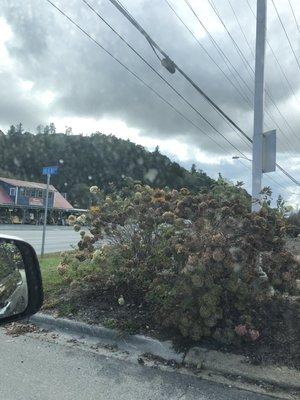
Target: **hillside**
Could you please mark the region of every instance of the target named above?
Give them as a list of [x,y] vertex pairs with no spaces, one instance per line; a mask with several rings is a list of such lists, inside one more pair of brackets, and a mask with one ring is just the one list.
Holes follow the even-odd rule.
[[41,173],[42,166],[53,165],[60,165],[59,174],[53,177],[51,183],[62,192],[66,192],[71,203],[78,207],[88,207],[90,201],[88,189],[91,185],[96,185],[108,191],[110,181],[120,188],[124,177],[129,177],[155,187],[169,186],[171,188],[187,187],[191,190],[196,191],[202,188],[211,186],[214,181],[201,171],[198,172],[194,169],[190,172],[157,151],[151,152],[134,143],[99,133],[92,134],[91,136],[71,135],[57,133],[47,134],[43,133],[35,134],[28,132],[9,130],[8,134],[0,134],[0,155],[1,175],[27,180],[40,181],[44,179]]

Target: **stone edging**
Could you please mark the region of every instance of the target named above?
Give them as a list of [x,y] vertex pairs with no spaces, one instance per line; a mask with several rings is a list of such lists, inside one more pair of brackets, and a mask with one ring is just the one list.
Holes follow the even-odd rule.
[[168,361],[175,361],[200,370],[210,371],[217,374],[225,376],[229,376],[234,379],[242,379],[255,384],[265,384],[291,391],[300,391],[300,371],[290,369],[284,366],[255,366],[248,363],[246,357],[239,355],[198,347],[191,348],[186,355],[182,353],[177,353],[173,350],[171,341],[161,342],[155,339],[141,335],[130,335],[120,336],[120,333],[115,330],[106,328],[100,325],[90,325],[85,323],[63,318],[55,318],[47,314],[39,313],[30,318],[29,322],[46,329],[54,329],[69,334],[94,337],[99,339],[106,340],[130,351],[133,351],[141,355],[147,353],[160,357]]

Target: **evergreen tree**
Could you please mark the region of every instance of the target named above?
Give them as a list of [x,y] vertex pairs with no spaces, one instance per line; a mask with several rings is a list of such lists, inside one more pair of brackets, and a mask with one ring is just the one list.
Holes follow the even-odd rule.
[[62,192],[66,192],[69,200],[80,208],[87,208],[90,203],[89,186],[96,185],[105,191],[109,191],[111,182],[119,189],[123,186],[125,177],[129,177],[155,187],[164,187],[177,188],[186,187],[193,191],[211,187],[215,182],[204,173],[195,171],[192,173],[158,152],[149,152],[140,145],[136,145],[128,140],[124,140],[98,133],[88,136],[60,134],[43,135],[44,126],[40,125],[37,129],[38,135],[28,133],[20,135],[16,134],[16,128],[12,125],[6,135],[0,135],[0,165],[5,166],[5,172],[19,179],[41,182],[41,168],[46,165],[60,165],[59,173],[52,178],[53,185]]
[[197,173],[196,165],[193,163],[191,167],[190,173],[191,172],[193,174]]
[[42,134],[44,129],[43,125],[41,124],[39,124],[36,129],[37,133],[38,134]]
[[7,133],[8,135],[12,135],[16,134],[16,127],[13,125],[11,125]]
[[23,126],[21,122],[18,124],[17,123],[16,130],[17,135],[18,134],[22,134],[23,132]]

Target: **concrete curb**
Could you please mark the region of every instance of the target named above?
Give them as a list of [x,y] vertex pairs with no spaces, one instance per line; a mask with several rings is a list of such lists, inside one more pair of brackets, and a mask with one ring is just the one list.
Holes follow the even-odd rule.
[[137,356],[147,353],[160,357],[168,361],[174,360],[178,363],[182,363],[189,367],[193,367],[200,371],[202,370],[233,379],[236,381],[242,379],[250,383],[258,385],[264,384],[290,391],[300,391],[300,372],[286,367],[268,366],[255,366],[248,363],[246,357],[229,353],[225,353],[200,347],[191,348],[186,355],[182,353],[176,353],[173,349],[171,341],[167,341],[161,342],[155,339],[141,335],[130,335],[120,336],[120,333],[115,330],[106,328],[100,325],[90,325],[85,323],[62,318],[55,318],[47,314],[39,313],[30,318],[28,322],[32,323],[42,328],[49,330],[55,330],[67,334],[79,337],[85,336],[103,341],[110,344],[115,345],[120,349],[133,353]]
[[162,357],[166,360],[173,360],[179,363],[183,362],[184,354],[182,353],[177,353],[173,350],[171,341],[159,342],[161,341],[142,335],[125,335],[121,336],[119,332],[115,330],[106,328],[100,325],[92,325],[63,318],[55,318],[49,315],[41,313],[37,313],[29,319],[29,322],[39,326],[45,329],[54,329],[72,335],[87,336],[99,339],[113,344],[126,351],[133,351],[140,354],[145,353],[150,353],[156,356]]
[[185,364],[200,368],[206,369],[223,375],[230,375],[237,378],[237,377],[242,378],[248,381],[270,385],[285,389],[300,391],[300,371],[294,370],[284,366],[256,366],[249,364],[245,356],[228,353],[224,353],[220,351],[210,350],[200,347],[194,347],[189,350],[184,359]]

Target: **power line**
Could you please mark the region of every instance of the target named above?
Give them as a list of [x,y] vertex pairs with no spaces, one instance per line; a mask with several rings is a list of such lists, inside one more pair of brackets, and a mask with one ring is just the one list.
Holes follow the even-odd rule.
[[[198,21],[208,36],[213,45],[216,49],[225,63],[231,74],[233,69],[233,75],[237,81],[243,91],[243,89],[242,84],[238,81],[237,76],[241,80],[247,89],[251,92],[252,91],[248,84],[224,52],[210,33],[209,31],[203,22],[195,11],[191,5],[188,0],[184,0],[186,4],[189,8],[190,10]],[[252,101],[247,97],[250,107],[252,107]]]
[[[174,91],[177,95],[197,113],[208,125],[220,135],[236,150],[241,154],[245,155],[233,144],[216,128],[213,125],[209,120],[205,117],[175,88],[171,84],[154,68],[152,66],[144,57],[140,55],[140,53],[136,51],[132,45],[128,42],[102,17],[86,0],[82,0],[113,32],[141,59],[158,77]],[[212,101],[205,93],[201,91],[203,96],[209,101],[212,102]],[[151,43],[151,47],[156,47],[151,42],[152,40],[149,36],[149,43]],[[183,71],[181,72],[185,75]]]
[[[227,154],[227,150],[218,142],[212,138],[201,128],[182,113],[154,89],[127,67],[109,52],[99,43],[101,49],[105,51],[109,55],[129,72],[144,85],[149,89],[164,102],[168,105],[178,114],[188,122],[203,133],[219,147],[222,149],[225,154]],[[97,43],[91,36],[70,18],[61,10],[53,4],[50,0],[46,0],[51,4],[75,25],[79,29],[88,36],[88,38],[92,39],[96,45]],[[81,0],[88,6],[105,22],[108,26],[110,26],[85,0]],[[268,175],[267,178],[273,181],[277,186],[282,188],[286,191],[284,187],[274,179]],[[240,164],[244,166],[246,169],[250,170],[252,169],[241,160],[239,159]],[[116,35],[118,33],[115,31]],[[120,38],[122,36],[118,35]]]
[[[212,60],[215,64],[215,61],[210,55],[204,47],[191,30],[178,14],[174,8],[171,5],[168,0],[164,0],[172,11],[173,11],[176,16],[186,28],[194,38],[201,47],[208,55]],[[244,37],[253,56],[254,56],[254,54],[243,30],[233,7],[230,1],[231,0],[228,0],[228,1],[237,21]],[[284,117],[281,113],[279,109],[278,110],[278,111],[284,119],[287,125],[292,129]],[[268,116],[269,116],[271,120],[272,118],[269,112]],[[277,126],[280,131],[280,128],[277,124]],[[230,82],[234,85],[232,81]],[[219,68],[218,64],[217,65]],[[235,87],[237,90],[236,86]]]
[[[50,4],[66,18],[75,26],[85,35],[91,40],[107,54],[111,57],[128,72],[133,76],[141,83],[149,89],[165,103],[171,107],[174,111],[200,131],[205,135],[226,153],[228,152],[222,145],[211,137],[201,128],[182,113],[172,104],[161,95],[134,72],[108,50],[99,42],[95,39],[84,29],[62,10],[50,0],[45,0]],[[245,167],[247,166],[242,163]],[[244,155],[243,153],[240,154]]]
[[[244,63],[246,67],[248,67],[250,71],[248,71],[251,79],[254,77],[255,73],[253,68],[248,61],[244,55],[242,51],[230,32],[218,11],[213,1],[214,0],[208,0],[208,2],[221,23],[229,37],[233,43],[236,50],[239,55]],[[270,92],[268,87],[266,85],[266,93],[271,102],[276,109],[279,114],[285,122],[287,126],[291,131],[292,135],[294,135],[297,141],[298,138],[295,132],[286,119],[275,102]],[[270,113],[266,109],[266,113],[277,127],[278,129],[283,135],[286,139],[291,149],[293,149],[293,147],[285,133],[281,129]]]
[[234,8],[231,1],[229,0],[228,1],[229,5],[231,9],[238,24],[247,45],[253,58],[255,57],[255,55],[250,44],[246,34],[245,33],[241,25]]
[[[187,5],[198,21],[202,27],[206,32],[211,40],[213,44],[221,53],[225,58],[225,62],[227,58],[228,59],[226,55],[216,42],[203,23],[196,12],[195,11],[189,1],[190,0],[184,0]],[[230,62],[230,66],[231,64],[235,70],[246,87],[250,92],[253,98],[254,94],[254,91],[252,90],[244,79]],[[271,114],[266,109],[266,115],[271,119],[278,129],[285,136],[278,124],[274,120]],[[249,103],[251,109],[253,109],[252,102]],[[214,7],[213,10],[216,14],[216,11]],[[287,138],[287,142],[289,143],[289,141]],[[289,153],[291,157],[292,157],[291,153]],[[254,69],[253,71],[252,69],[253,73],[254,75]]]
[[[245,134],[224,112],[193,80],[176,64],[172,61],[171,61],[169,57],[153,40],[128,12],[119,1],[109,0],[112,4],[116,6],[134,25],[143,35],[151,45],[152,48],[156,48],[161,54],[173,64],[183,77],[189,81],[189,82],[205,99],[225,120],[228,124],[228,121],[238,132],[238,133],[247,138],[248,142],[250,140]],[[214,129],[217,133],[222,135],[227,142],[229,140],[222,134],[185,98],[160,74],[144,59],[142,60],[177,94],[192,108],[208,125]],[[117,33],[93,8],[93,7],[89,5],[90,8],[100,17],[102,21],[106,23],[135,53],[137,55],[141,58],[128,42]],[[88,5],[88,2],[85,0],[81,0],[86,4]],[[235,147],[237,151],[241,151]]]
[[192,36],[200,47],[205,53],[221,72],[228,81],[235,89],[239,94],[247,103],[248,105],[249,101],[241,91],[235,84],[232,80],[221,67],[215,60],[202,44],[193,32],[183,20],[168,0],[164,0],[165,2],[175,15],[188,31]]
[[285,190],[284,191],[290,194],[291,195],[295,195],[300,196],[300,193],[291,192],[284,187],[281,183],[277,182],[273,177],[268,174],[264,174],[267,178],[268,179],[274,182],[275,184],[276,185],[281,188]]
[[[174,69],[175,70],[171,72],[179,71],[181,75],[185,77],[192,86],[206,99],[231,123],[236,127],[243,136],[247,138],[252,144],[252,139],[239,127],[234,123],[228,115],[221,110],[219,106],[208,97],[203,91],[190,77],[186,75],[184,71],[172,60],[170,58],[150,36],[133,17],[133,16],[128,13],[119,0],[108,0],[133,24],[133,25],[146,39],[149,43],[159,51],[165,58],[167,60],[171,63]],[[299,182],[294,178],[280,166],[279,167],[284,174],[295,183],[300,186],[300,182]],[[183,0],[187,2],[189,0]],[[193,107],[194,111],[196,109]]]
[[[273,118],[271,114],[268,110],[266,110],[266,114],[270,120],[274,123],[278,130],[280,132],[286,137],[287,143],[285,143],[285,147],[289,146],[287,151],[292,158],[292,155],[289,149],[293,147],[286,136],[284,132],[283,132],[278,124]],[[210,36],[214,42],[212,44],[216,43],[210,34],[207,30],[197,14],[191,5],[189,1],[190,0],[184,0],[187,5],[190,9],[201,25],[206,31]],[[265,90],[273,102],[275,108],[277,107],[278,111],[282,116],[286,122],[288,125],[288,123],[280,111],[275,103],[272,99],[268,91],[269,90]],[[254,92],[248,85],[244,80],[244,82],[247,88],[250,92],[252,96],[254,96]],[[217,12],[216,7],[212,7],[211,2],[210,4],[218,18],[221,19]],[[248,64],[253,74],[254,76],[254,71],[250,65],[251,64]],[[231,38],[230,32],[229,34],[227,27],[225,26],[228,33]],[[250,102],[250,106],[253,110],[253,107],[251,103]],[[238,55],[239,54],[240,55],[241,50],[239,49]],[[237,43],[235,47],[238,47]],[[224,52],[222,53],[226,56]],[[223,25],[225,25],[224,22]],[[269,126],[268,129],[270,129]]]
[[[291,94],[300,106],[300,103],[293,88],[292,84],[291,84],[278,59],[273,48],[267,39],[266,40],[267,44],[281,72],[287,84]],[[300,140],[298,135],[283,115],[273,100],[272,102],[273,104],[282,118],[283,118],[287,126],[296,140]],[[250,4],[249,0],[246,0],[249,8],[254,18],[256,19],[256,15],[252,8],[251,4]]]
[[[273,48],[268,40],[266,39],[267,44],[273,56],[280,71],[286,82],[290,92],[290,95],[296,100],[300,107],[300,103],[297,97],[292,85],[289,80],[282,66],[277,57]],[[300,140],[299,136],[297,134],[286,119],[282,114],[278,107],[273,103],[279,113],[284,120],[286,125],[289,129],[296,140]],[[246,0],[251,13],[256,20],[256,15],[249,1],[250,0]],[[275,121],[272,118],[273,122]],[[279,126],[276,123],[277,127]],[[266,114],[270,117],[270,115]]]
[[213,1],[214,0],[207,0],[213,10],[215,14],[219,20],[230,38],[233,43],[238,55],[239,55],[243,62],[246,68],[246,70],[249,74],[251,80],[253,78],[252,74],[250,72],[251,70],[253,73],[253,69],[248,61],[244,55],[238,44],[233,37],[230,32],[222,18],[219,13]]
[[294,20],[297,27],[299,34],[300,32],[300,28],[295,14],[294,9],[292,5],[291,0],[288,0],[291,10],[291,11],[293,15]]
[[[239,89],[234,83],[227,75],[225,72],[213,58],[210,54],[205,48],[194,34],[192,31],[183,20],[172,6],[168,0],[164,0],[169,7],[173,12],[175,15],[185,27],[188,31],[191,34],[198,44],[208,56],[220,70],[227,79],[243,98],[250,106],[251,108],[251,104],[250,102],[242,93]],[[246,143],[249,147],[249,144],[248,139],[244,140],[244,136],[241,136],[245,144]],[[238,129],[234,127],[233,127],[235,131],[239,134],[240,133]],[[229,122],[222,116],[225,120],[228,125],[230,123]]]
[[[300,103],[297,97],[292,85],[289,80],[280,63],[278,58],[277,57],[273,48],[268,40],[266,39],[267,44],[283,76],[289,88],[292,95],[298,103],[300,106]],[[249,8],[254,18],[256,19],[256,15],[249,1],[250,0],[246,0]]]
[[[84,34],[98,46],[109,55],[124,68],[144,85],[148,88],[180,115],[186,120],[193,124],[193,125],[199,129],[211,140],[220,147],[222,147],[219,143],[215,141],[209,136],[200,128],[186,117],[179,111],[169,102],[165,99],[156,91],[123,63],[117,58],[108,50],[103,46],[86,31],[82,28],[70,17],[65,13],[51,1],[49,0],[45,0],[50,4],[56,9],[64,16],[73,24]],[[243,156],[245,155],[239,151]],[[224,148],[223,149],[226,151]]]
[[298,59],[292,44],[288,34],[285,28],[282,20],[279,13],[275,3],[274,0],[271,0],[276,13],[280,23],[283,29],[288,42],[293,54],[300,71],[300,63]]

